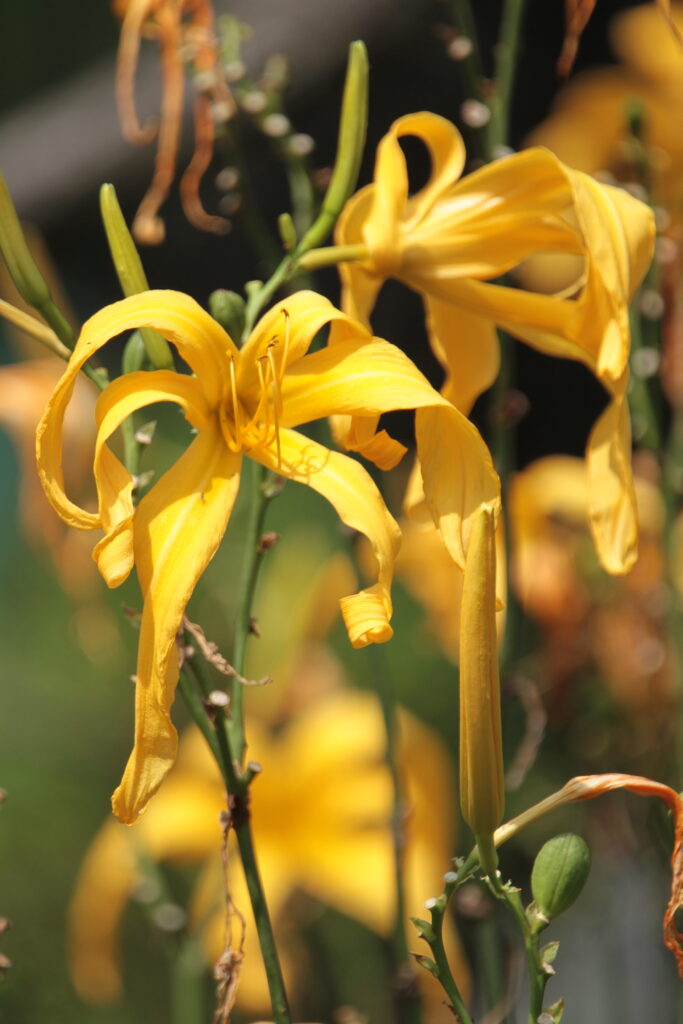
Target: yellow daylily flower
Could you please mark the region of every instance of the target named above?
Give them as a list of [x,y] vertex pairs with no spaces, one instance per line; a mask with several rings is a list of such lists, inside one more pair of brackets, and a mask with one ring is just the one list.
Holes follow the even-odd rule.
[[[678,112],[683,101],[683,65],[681,61],[681,44],[656,8],[650,3],[619,12],[610,23],[610,41],[619,64],[588,70],[577,75],[559,92],[548,117],[531,134],[529,143],[547,146],[561,159],[577,169],[590,173],[608,172],[621,181],[633,182],[637,171],[632,152],[627,145],[629,105],[636,103],[643,108],[643,140],[648,152],[648,175],[655,202],[664,205],[674,221],[680,222],[682,188],[683,140],[677,128]],[[678,36],[683,30],[683,3],[674,3],[670,12],[673,26]]]
[[[342,610],[351,642],[357,647],[391,638],[390,582],[400,534],[369,475],[355,460],[329,450],[292,428],[333,414],[372,417],[396,408],[416,408],[418,418],[436,412],[453,429],[446,436],[435,433],[431,420],[421,438],[424,468],[435,475],[436,503],[462,549],[470,515],[485,494],[495,492],[495,477],[482,440],[472,426],[434,390],[399,349],[379,340],[316,293],[300,292],[277,305],[260,320],[241,351],[218,323],[190,297],[171,291],[151,291],[127,298],[96,313],[84,326],[67,369],[55,390],[37,431],[38,470],[48,498],[65,521],[82,530],[103,528],[105,535],[93,552],[107,585],[118,586],[136,565],[144,602],[137,667],[135,747],[112,801],[118,818],[132,824],[158,787],[176,755],[177,735],[169,714],[179,673],[175,637],[196,582],[220,543],[235,501],[244,453],[283,477],[307,484],[330,501],[344,523],[368,537],[377,563],[377,583],[360,593],[343,599]],[[164,370],[132,373],[113,381],[98,399],[94,471],[100,505],[96,514],[78,507],[65,495],[62,479],[62,421],[79,369],[114,336],[140,327],[153,327],[175,345],[195,377]],[[134,509],[132,497],[133,479],[105,442],[134,410],[158,401],[178,402],[197,435],[187,450]],[[472,458],[472,478],[463,492],[457,492],[445,462],[462,441],[462,456]],[[315,333],[331,322],[335,343],[323,351],[306,354]]]
[[[345,690],[315,701],[276,735],[249,721],[249,751],[264,768],[251,789],[252,825],[264,886],[290,991],[301,978],[301,959],[294,958],[291,896],[299,890],[351,916],[382,935],[390,935],[394,912],[391,826],[391,781],[383,759],[384,729],[379,704],[371,694]],[[226,946],[225,895],[226,877],[220,854],[222,833],[218,818],[226,803],[222,782],[203,738],[194,727],[183,735],[176,764],[160,794],[134,831],[110,819],[95,838],[83,863],[69,913],[70,968],[77,991],[89,1002],[110,1002],[121,995],[121,979],[118,957],[118,928],[125,905],[144,876],[141,858],[204,865],[193,899],[190,927],[202,931],[208,960],[215,963]],[[410,813],[406,817],[405,875],[407,915],[422,915],[424,900],[441,889],[453,842],[453,795],[450,788],[452,765],[438,737],[409,714],[400,711],[397,757]],[[244,1012],[263,1013],[270,1003],[244,877],[231,839],[228,855],[227,882],[232,900],[247,920],[237,1004]],[[430,1020],[449,1020],[439,987],[424,971],[418,977],[430,1004]],[[446,933],[450,960],[461,984],[468,988],[468,972],[455,934],[451,926]],[[233,920],[233,949],[237,949],[241,930]]]
[[[358,261],[340,264],[344,309],[367,322],[383,280],[393,276],[419,292],[425,301],[430,342],[447,375],[442,393],[465,413],[495,378],[500,367],[496,325],[549,355],[581,361],[603,382],[611,400],[592,430],[586,451],[591,483],[591,524],[601,560],[610,572],[626,572],[636,557],[637,532],[630,464],[630,423],[626,397],[629,345],[628,302],[647,270],[654,246],[654,221],[648,208],[621,190],[605,186],[567,167],[546,149],[531,149],[492,163],[459,181],[466,158],[461,134],[447,120],[429,113],[417,113],[398,119],[378,147],[374,181],[348,201],[336,228],[337,244],[365,248]],[[537,253],[565,253],[581,257],[583,272],[565,295],[541,295],[496,284],[495,280]],[[432,173],[425,187],[409,198],[407,166],[399,141],[410,134],[424,142],[432,159]]]

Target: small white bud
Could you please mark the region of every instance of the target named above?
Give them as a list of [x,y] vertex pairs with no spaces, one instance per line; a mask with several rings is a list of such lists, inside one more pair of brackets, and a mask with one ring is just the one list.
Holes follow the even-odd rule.
[[480,128],[485,126],[489,123],[491,115],[490,109],[483,103],[474,99],[467,99],[461,104],[460,111],[460,116],[464,124],[471,128]]
[[310,135],[303,133],[294,133],[288,141],[288,148],[293,155],[304,157],[312,153],[315,147],[315,141]]
[[448,57],[455,61],[461,61],[469,57],[473,51],[473,45],[472,40],[467,37],[462,35],[458,35],[451,40],[448,44],[446,50]]
[[291,131],[291,123],[285,115],[277,113],[273,113],[265,116],[261,123],[261,129],[267,135],[274,138],[281,138],[286,135]]
[[240,101],[242,107],[248,114],[260,114],[265,110],[268,102],[265,93],[257,90],[253,90],[241,96]]

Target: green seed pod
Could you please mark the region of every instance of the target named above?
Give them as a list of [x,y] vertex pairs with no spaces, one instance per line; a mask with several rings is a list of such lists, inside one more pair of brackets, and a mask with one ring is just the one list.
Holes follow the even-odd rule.
[[531,887],[533,896],[539,911],[549,921],[557,917],[571,906],[578,897],[587,879],[591,860],[590,851],[585,841],[577,835],[569,833],[556,836],[544,844],[536,858],[531,875]]
[[236,344],[240,343],[245,323],[245,301],[237,292],[223,289],[217,289],[209,296],[209,306],[211,314],[227,332]]

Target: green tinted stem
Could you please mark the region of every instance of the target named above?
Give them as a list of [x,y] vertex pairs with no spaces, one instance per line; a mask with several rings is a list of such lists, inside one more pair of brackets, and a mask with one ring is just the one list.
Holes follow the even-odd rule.
[[[264,488],[266,469],[251,460],[244,460],[243,483],[249,488],[250,498],[244,545],[244,558],[239,593],[239,601],[235,632],[232,665],[238,674],[243,676],[247,643],[251,630],[253,601],[263,554],[260,544],[269,498]],[[233,753],[241,764],[245,750],[243,699],[244,685],[235,679],[232,689],[231,717],[229,721],[229,728]]]
[[495,52],[496,56],[494,78],[495,90],[491,103],[492,115],[489,135],[491,147],[500,146],[509,144],[510,113],[511,109],[521,30],[525,9],[525,0],[504,0],[499,37]]

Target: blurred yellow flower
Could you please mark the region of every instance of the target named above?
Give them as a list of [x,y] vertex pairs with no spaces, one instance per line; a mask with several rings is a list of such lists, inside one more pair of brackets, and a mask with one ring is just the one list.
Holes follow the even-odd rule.
[[[573,66],[578,48],[580,37],[594,10],[597,0],[565,0],[565,17],[566,27],[562,50],[557,64],[558,74],[565,76],[569,74]],[[656,6],[667,21],[676,38],[681,42],[677,27],[673,21],[670,8],[670,0],[653,0]]]
[[[638,180],[637,162],[628,142],[628,108],[636,102],[643,110],[642,131],[649,158],[648,174],[656,202],[664,205],[672,218],[680,223],[683,157],[683,136],[678,129],[679,112],[683,101],[683,48],[655,6],[647,3],[621,12],[611,22],[610,38],[620,65],[581,72],[559,94],[549,117],[534,130],[529,142],[547,146],[570,166],[589,173],[611,172],[618,180],[631,183]],[[683,3],[673,3],[670,16],[678,33],[683,27]]]
[[[49,550],[61,583],[67,592],[75,596],[82,595],[92,589],[95,579],[89,550],[56,519],[46,500],[35,470],[35,429],[50,395],[64,370],[64,363],[56,357],[32,359],[0,367],[0,427],[7,431],[15,445],[19,459],[20,477],[20,520],[26,537],[32,544]],[[66,470],[73,491],[85,497],[94,440],[94,414],[96,390],[84,377],[78,384],[64,431],[72,454]]]
[[[664,604],[665,568],[662,534],[665,508],[657,484],[638,473],[649,468],[645,459],[636,464],[635,491],[640,526],[640,553],[632,571],[615,585],[605,586],[589,546],[586,526],[588,513],[588,480],[582,460],[567,456],[541,458],[511,477],[508,506],[511,527],[511,582],[522,607],[543,627],[543,688],[560,696],[567,684],[573,690],[577,679],[589,667],[598,677],[618,706],[631,715],[642,744],[648,747],[661,741],[661,729],[669,718],[673,693]],[[646,734],[659,732],[659,741]]]
[[[418,408],[418,417],[436,407],[444,416],[428,423],[419,442],[426,479],[435,476],[434,489],[461,550],[469,516],[481,499],[477,487],[495,496],[495,476],[483,442],[469,422],[434,390],[400,350],[371,336],[366,330],[313,292],[300,292],[277,305],[260,320],[241,351],[222,328],[191,297],[163,290],[132,296],[99,311],[84,326],[67,369],[56,388],[37,431],[38,470],[48,498],[65,521],[82,530],[103,528],[105,535],[93,552],[107,585],[118,586],[136,565],[144,602],[137,667],[135,747],[112,801],[118,818],[132,824],[158,788],[175,757],[177,735],[169,714],[179,673],[175,638],[194,586],[219,545],[236,499],[243,453],[284,478],[307,484],[330,501],[344,523],[369,538],[377,564],[377,583],[362,592],[342,599],[342,610],[351,642],[357,647],[390,639],[390,583],[400,534],[369,475],[353,458],[333,452],[291,428],[333,414],[373,416],[398,408]],[[153,327],[175,345],[195,376],[163,370],[127,374],[111,383],[98,399],[94,471],[99,500],[98,513],[85,511],[67,498],[62,481],[62,420],[81,366],[114,336],[139,327]],[[152,402],[177,402],[197,434],[185,453],[134,508],[133,477],[105,443],[130,414]],[[473,472],[466,491],[458,492],[444,463],[464,437]],[[331,322],[334,341],[327,349],[306,355],[314,334]],[[450,435],[435,431],[437,426],[450,425]]]
[[229,225],[223,218],[206,214],[199,196],[199,186],[212,158],[215,127],[213,110],[220,110],[222,119],[227,120],[234,112],[235,106],[221,67],[219,45],[215,33],[212,0],[113,0],[113,9],[122,22],[117,73],[117,97],[123,132],[130,142],[141,144],[149,142],[156,133],[156,127],[142,129],[138,120],[134,96],[134,82],[141,38],[148,36],[159,41],[163,76],[163,94],[158,146],[153,181],[135,216],[133,231],[137,240],[145,244],[157,244],[163,241],[165,229],[158,212],[167,195],[174,176],[182,123],[184,91],[184,61],[192,58],[198,77],[193,95],[195,144],[192,160],[181,178],[180,191],[184,211],[189,221],[199,228],[221,233],[229,229]]
[[[291,986],[302,964],[292,954],[293,930],[290,897],[299,890],[359,920],[382,935],[390,935],[394,912],[391,826],[392,786],[384,760],[385,735],[381,711],[373,695],[346,690],[315,701],[276,736],[249,722],[249,752],[265,769],[251,788],[252,825],[266,896],[277,933],[286,977]],[[109,820],[95,839],[85,859],[70,910],[70,966],[75,985],[84,1000],[104,1003],[120,996],[117,931],[123,908],[145,875],[141,858],[204,864],[194,899],[191,926],[201,931],[209,959],[215,961],[226,949],[226,879],[220,853],[222,834],[219,815],[226,805],[222,782],[203,738],[193,729],[183,735],[176,764],[165,786],[134,831]],[[399,762],[407,801],[405,868],[407,915],[422,914],[424,899],[441,890],[453,842],[454,799],[449,783],[452,773],[451,762],[435,735],[405,712],[399,715]],[[247,920],[238,1003],[248,1013],[264,1012],[268,1005],[268,992],[240,861],[231,841],[228,854],[227,884],[231,899]],[[452,928],[448,933],[450,962],[467,988],[467,971]],[[448,1019],[432,978],[422,971],[420,980],[433,995],[433,1019]],[[238,944],[240,928],[233,920],[233,948]]]
[[[349,200],[337,225],[336,242],[365,248],[358,261],[340,264],[344,309],[367,322],[384,279],[395,277],[420,293],[425,302],[431,344],[447,375],[442,393],[465,413],[494,379],[500,365],[496,325],[550,355],[578,360],[588,367],[604,385],[612,400],[595,425],[586,446],[591,496],[590,520],[601,561],[610,572],[626,572],[636,558],[637,532],[630,464],[630,423],[626,397],[629,345],[628,302],[643,277],[652,256],[655,223],[648,208],[621,190],[604,186],[566,166],[544,149],[531,149],[497,161],[458,181],[465,164],[464,144],[454,125],[432,114],[418,113],[398,119],[378,147],[374,181]],[[536,253],[565,253],[581,257],[582,271],[565,295],[539,295],[493,282]],[[425,143],[432,160],[431,175],[425,187],[409,198],[407,165],[399,139],[413,135]]]

